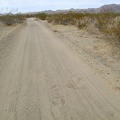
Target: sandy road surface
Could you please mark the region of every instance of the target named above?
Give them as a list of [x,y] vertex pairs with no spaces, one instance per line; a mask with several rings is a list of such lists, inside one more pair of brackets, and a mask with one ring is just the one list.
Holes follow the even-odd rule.
[[119,94],[115,93],[109,87],[104,84],[103,80],[101,80],[93,74],[89,68],[88,68],[78,59],[64,46],[65,45],[58,40],[47,27],[46,25],[33,19],[28,19],[27,24],[15,35],[11,38],[14,42],[13,47],[5,63],[0,66],[2,70],[0,73],[0,120],[120,120],[120,98]]

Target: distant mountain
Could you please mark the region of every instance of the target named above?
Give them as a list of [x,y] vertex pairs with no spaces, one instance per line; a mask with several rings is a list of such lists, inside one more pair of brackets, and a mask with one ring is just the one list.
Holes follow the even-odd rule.
[[111,12],[120,13],[120,4],[111,4],[109,5],[105,5],[101,7],[96,9],[98,12]]
[[86,13],[84,12],[91,13],[96,13],[107,12],[111,12],[120,13],[120,4],[108,4],[110,5],[105,5],[98,8],[94,8],[82,9],[76,9],[72,8],[68,10],[61,10],[51,11],[53,10],[42,11],[42,13],[52,14],[55,13],[67,13],[71,11],[71,12],[82,13]]

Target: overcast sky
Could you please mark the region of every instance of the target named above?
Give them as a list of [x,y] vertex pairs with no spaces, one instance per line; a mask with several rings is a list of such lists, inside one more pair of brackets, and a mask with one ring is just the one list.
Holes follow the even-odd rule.
[[10,11],[11,9],[16,10],[14,9],[19,9],[16,11],[21,12],[30,12],[34,11],[51,10],[64,9],[77,8],[81,9],[82,8],[91,8],[95,7],[93,8],[99,7],[105,4],[111,4],[115,3],[116,4],[120,4],[120,0],[0,0],[0,12]]

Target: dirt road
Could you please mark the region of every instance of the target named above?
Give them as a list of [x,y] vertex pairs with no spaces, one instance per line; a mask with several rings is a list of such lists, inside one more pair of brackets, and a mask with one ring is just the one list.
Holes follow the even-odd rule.
[[65,47],[63,43],[61,43],[57,37],[55,37],[48,27],[44,24],[33,19],[28,19],[27,24],[23,27],[15,34],[9,40],[12,47],[8,50],[10,51],[6,61],[2,60],[1,59],[0,70],[0,120],[120,120],[120,95],[111,90],[105,83],[104,85],[104,80],[100,79],[93,74],[91,69],[87,68],[85,64],[70,52],[68,48]]

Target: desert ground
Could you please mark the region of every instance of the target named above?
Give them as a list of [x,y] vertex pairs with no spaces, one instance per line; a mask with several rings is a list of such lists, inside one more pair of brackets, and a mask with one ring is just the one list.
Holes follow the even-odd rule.
[[91,36],[85,32],[85,33],[72,26],[53,25],[46,22],[41,21],[34,18],[28,18],[25,24],[19,25],[15,25],[10,27],[4,26],[0,26],[0,120],[120,120],[120,62],[118,56],[119,52],[115,51],[116,57],[114,58],[110,51],[111,49],[110,44],[108,48],[108,43],[94,36]]
[[109,40],[108,38],[106,39],[103,34],[102,34],[93,26],[87,27],[89,28],[79,30],[78,28],[71,25],[66,26],[62,25],[53,24],[49,24],[45,22],[49,27],[55,34],[55,35],[61,39],[58,40],[61,40],[71,51],[75,55],[85,62],[86,65],[88,65],[88,67],[91,67],[95,74],[99,76],[107,82],[110,86],[112,88],[115,90],[116,90],[120,91],[120,50],[119,43],[117,42],[113,39]]

